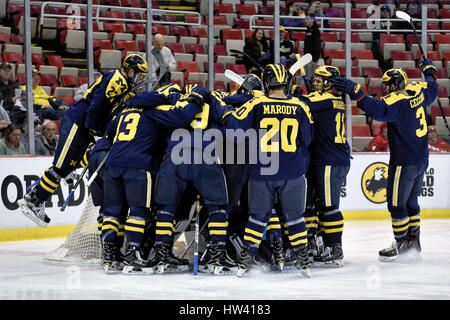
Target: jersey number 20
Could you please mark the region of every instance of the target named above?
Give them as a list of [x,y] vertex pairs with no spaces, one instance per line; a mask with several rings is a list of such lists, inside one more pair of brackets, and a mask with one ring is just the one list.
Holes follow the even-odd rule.
[[[273,142],[269,143],[272,138],[281,130],[281,149],[285,152],[294,152],[297,150],[296,141],[298,130],[298,120],[291,118],[285,118],[280,121],[279,119],[275,118],[265,118],[260,121],[260,129],[267,129],[270,125],[270,128],[266,134],[260,139],[260,146],[262,152],[279,152],[279,142]],[[291,129],[290,135],[288,138],[288,132],[289,126]]]

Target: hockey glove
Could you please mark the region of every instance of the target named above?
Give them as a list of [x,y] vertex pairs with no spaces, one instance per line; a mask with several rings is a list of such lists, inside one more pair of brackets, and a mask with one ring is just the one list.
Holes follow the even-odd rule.
[[300,86],[296,85],[294,85],[291,89],[291,94],[294,96],[302,95],[303,94],[303,90]]
[[337,77],[334,81],[334,86],[337,90],[348,94],[352,100],[360,101],[366,94],[365,93],[360,84],[358,84],[350,80],[343,77]]
[[434,77],[434,79],[437,79],[438,77],[438,70],[434,65],[431,60],[427,59],[420,59],[418,65],[422,72],[425,76],[430,75]]
[[201,86],[195,86],[190,92],[188,95],[188,98],[187,98],[189,102],[193,102],[200,106],[202,106],[205,102],[207,103],[209,99],[209,95],[210,93],[207,89]]

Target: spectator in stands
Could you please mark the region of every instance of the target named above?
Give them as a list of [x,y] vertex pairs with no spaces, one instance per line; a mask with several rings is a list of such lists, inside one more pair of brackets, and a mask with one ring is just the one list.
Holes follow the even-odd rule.
[[[375,59],[380,60],[381,66],[383,63],[384,59],[382,59],[382,56],[380,42],[380,36],[381,32],[374,32],[372,36],[373,40],[372,51]],[[382,5],[380,9],[380,19],[392,19],[391,10],[389,6],[389,5]],[[390,21],[380,21],[380,29],[391,29],[396,28],[394,24]]]
[[5,129],[5,134],[4,138],[0,139],[0,155],[23,155],[27,154],[27,150],[21,141],[21,131],[19,126],[11,122]]
[[50,154],[51,155],[55,155],[56,147],[59,139],[59,135],[57,133],[57,126],[55,122],[51,120],[47,120],[43,123],[42,128],[42,134],[40,138],[45,147],[47,148]]
[[[315,18],[319,17],[327,17],[327,14],[323,12],[323,9],[320,1],[314,1],[310,6],[307,12],[308,14],[308,16],[313,17],[316,21],[318,20],[320,20]],[[321,20],[318,24],[322,24],[324,28],[329,28],[329,22],[327,19],[319,19]]]
[[170,71],[175,71],[177,67],[176,61],[170,49],[165,46],[164,38],[160,33],[153,35],[152,60],[152,73],[151,77],[155,82],[160,76],[161,78],[158,84],[154,84],[153,89],[166,85],[170,82]]
[[[411,1],[407,4],[405,12],[413,19],[421,19],[421,15],[419,15],[418,10],[418,8],[416,2],[412,1]],[[397,21],[395,24],[395,29],[399,29],[406,30],[412,29],[411,25],[406,21]],[[417,31],[421,29],[421,22],[419,21],[413,21],[414,25]],[[406,40],[406,36],[410,33],[404,33]]]
[[18,97],[15,92],[16,89],[19,89],[19,85],[17,81],[11,80],[12,70],[12,64],[5,62],[0,64],[0,102],[3,101],[2,107],[8,111],[13,107]]
[[2,105],[3,103],[4,102],[0,101],[0,138],[3,137],[3,132],[4,130],[11,122],[9,115],[9,113],[4,109]]
[[305,67],[305,71],[307,80],[311,81],[314,75],[314,71],[321,54],[321,44],[320,31],[315,20],[312,17],[308,16],[306,18],[306,25],[307,29],[305,34],[304,47],[304,54],[310,53],[312,56],[312,62]]
[[[270,55],[269,46],[266,38],[263,30],[264,29],[256,28],[251,36],[245,39],[245,43],[243,51],[257,62],[263,67],[270,62]],[[249,72],[256,67],[251,61],[246,60],[245,63],[248,72]]]
[[[280,62],[284,65],[289,67],[291,65],[296,61],[296,53],[295,53],[293,44],[290,40],[286,39],[286,29],[282,26],[280,26]],[[271,61],[273,64],[274,54],[274,42],[272,39],[270,42],[270,49]]]
[[428,141],[429,151],[432,152],[450,152],[450,145],[445,141],[441,139],[438,139],[437,131],[435,126],[428,126]]
[[[74,97],[74,103],[75,103],[82,99],[84,94],[87,90],[90,84],[86,83],[76,89]],[[97,71],[93,71],[93,73],[94,81],[98,79],[98,78],[101,74],[101,72]]]
[[[34,137],[35,151],[35,155],[45,156],[49,156],[51,154],[43,143],[41,139],[42,133],[41,135],[42,128],[41,123],[39,119],[35,118],[34,123]],[[22,133],[21,140],[23,144],[27,151],[29,147],[28,124],[24,123],[21,128]]]
[[[280,18],[280,25],[284,26],[285,27],[303,27],[305,24],[304,19],[303,19],[282,18],[281,20]],[[287,9],[287,11],[282,15],[287,16],[289,16],[298,17],[300,13],[300,10],[297,2],[293,1],[292,1],[288,4]]]
[[371,140],[369,144],[365,149],[365,151],[376,152],[386,152],[390,149],[388,149],[387,128],[387,123],[383,122],[380,127],[380,130],[378,134]]
[[[61,99],[48,95],[42,86],[40,86],[40,72],[35,68],[32,73],[33,102],[34,112],[39,116],[41,123],[45,119],[58,120],[62,119],[65,112],[70,107]],[[23,86],[21,91],[25,92],[27,87]]]

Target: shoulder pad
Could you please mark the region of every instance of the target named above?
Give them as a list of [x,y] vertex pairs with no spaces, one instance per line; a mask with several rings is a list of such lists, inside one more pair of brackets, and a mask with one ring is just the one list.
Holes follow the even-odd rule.
[[126,80],[124,76],[117,70],[116,70],[108,82],[107,86],[106,87],[105,96],[108,98],[112,98],[118,96],[122,94],[128,90],[128,85]]

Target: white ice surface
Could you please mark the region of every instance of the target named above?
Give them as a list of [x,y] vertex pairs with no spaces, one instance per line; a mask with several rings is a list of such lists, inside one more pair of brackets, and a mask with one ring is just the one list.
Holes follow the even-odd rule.
[[195,300],[232,300],[261,299],[266,300],[333,299],[343,300],[374,299],[428,299],[450,300],[450,220],[421,220],[422,261],[413,264],[397,263],[383,263],[378,261],[378,251],[390,245],[393,239],[390,221],[349,221],[345,223],[343,241],[345,267],[338,269],[311,269],[312,279],[305,279],[299,273],[276,274],[267,274],[257,273],[245,278],[239,278],[235,276],[218,276],[183,274],[173,275],[106,275],[100,267],[94,266],[59,265],[43,263],[42,257],[47,252],[54,250],[62,243],[64,239],[41,240],[0,243],[0,299],[37,300],[43,299],[58,300],[80,299],[85,300],[95,299],[106,300],[110,299]]

